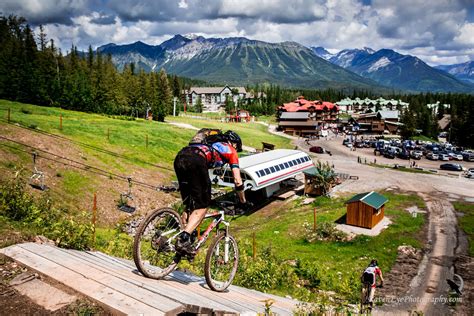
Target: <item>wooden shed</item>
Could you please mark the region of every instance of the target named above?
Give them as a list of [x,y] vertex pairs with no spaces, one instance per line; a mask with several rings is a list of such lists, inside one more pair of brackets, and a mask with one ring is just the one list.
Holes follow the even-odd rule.
[[384,206],[388,199],[381,195],[373,191],[355,195],[351,199],[346,202],[347,206],[346,224],[371,229],[383,219],[384,215]]

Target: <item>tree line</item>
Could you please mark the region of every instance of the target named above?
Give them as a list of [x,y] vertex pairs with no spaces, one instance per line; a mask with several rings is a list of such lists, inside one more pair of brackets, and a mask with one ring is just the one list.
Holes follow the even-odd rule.
[[[124,115],[144,117],[147,110],[151,110],[154,119],[163,121],[166,115],[172,114],[174,96],[178,101],[178,109],[183,110],[185,101],[182,92],[192,85],[203,86],[206,82],[166,74],[165,70],[147,73],[132,63],[125,66],[121,72],[113,65],[112,56],[94,52],[90,46],[88,52],[81,52],[74,46],[64,55],[52,40],[48,40],[41,26],[37,37],[24,18],[13,16],[6,17],[0,16],[0,98],[40,105],[55,106],[74,110],[115,115]],[[437,120],[444,114],[451,114],[450,140],[462,146],[474,147],[474,98],[472,94],[430,93],[406,94],[393,92],[382,97],[405,101],[410,104],[409,108],[402,116],[404,136],[410,137],[420,130],[423,135],[434,137],[438,134]],[[229,111],[236,108],[248,110],[253,115],[275,115],[277,106],[295,100],[300,94],[309,100],[322,100],[334,103],[347,97],[376,99],[381,96],[369,90],[354,90],[350,92],[335,89],[317,90],[305,90],[290,88],[283,88],[277,85],[266,83],[247,87],[253,98],[239,101],[235,105],[231,99],[226,100],[225,108]],[[439,113],[435,113],[425,105],[438,101],[442,104],[450,104],[450,108],[439,107]],[[202,111],[202,107],[197,107],[196,111]]]

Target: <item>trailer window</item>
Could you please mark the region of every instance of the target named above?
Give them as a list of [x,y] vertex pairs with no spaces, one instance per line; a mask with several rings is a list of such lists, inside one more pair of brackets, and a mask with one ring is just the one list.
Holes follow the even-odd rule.
[[274,166],[270,167],[271,173],[273,173],[277,170],[273,167]]
[[271,173],[269,169],[267,168],[265,168],[265,174],[267,175]]
[[279,165],[281,170],[285,169],[285,167],[283,163]]
[[280,169],[279,165],[276,165],[275,167],[276,171],[280,171]]
[[299,157],[297,160],[298,164],[301,164],[302,162],[302,161]]
[[284,164],[285,168],[289,168],[289,165],[286,161]]

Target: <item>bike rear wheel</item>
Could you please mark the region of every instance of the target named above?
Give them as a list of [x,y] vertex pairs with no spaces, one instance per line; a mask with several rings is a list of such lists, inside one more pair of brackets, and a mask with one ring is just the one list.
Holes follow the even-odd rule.
[[138,270],[145,276],[150,278],[159,279],[167,275],[175,269],[181,258],[175,254],[175,242],[178,235],[184,228],[181,218],[177,212],[170,208],[163,208],[154,211],[145,217],[135,234],[133,252],[134,261]]
[[235,276],[238,267],[239,255],[237,243],[233,236],[222,233],[223,234],[218,234],[209,247],[206,257],[205,266],[205,278],[208,285],[212,290],[219,292],[225,291],[232,282]]

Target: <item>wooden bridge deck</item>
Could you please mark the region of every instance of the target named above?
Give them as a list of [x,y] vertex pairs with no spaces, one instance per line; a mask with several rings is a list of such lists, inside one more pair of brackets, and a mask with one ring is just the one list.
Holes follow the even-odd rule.
[[58,281],[92,299],[117,314],[138,315],[174,315],[184,312],[203,314],[227,315],[231,314],[254,315],[258,313],[264,313],[264,300],[271,299],[275,301],[271,308],[272,312],[281,315],[291,315],[298,302],[293,300],[235,286],[230,286],[228,292],[220,293],[211,291],[207,286],[204,278],[177,271],[162,280],[154,280],[146,278],[139,274],[133,262],[109,256],[100,252],[68,250],[44,244],[24,243],[0,249],[1,253],[41,273]]

